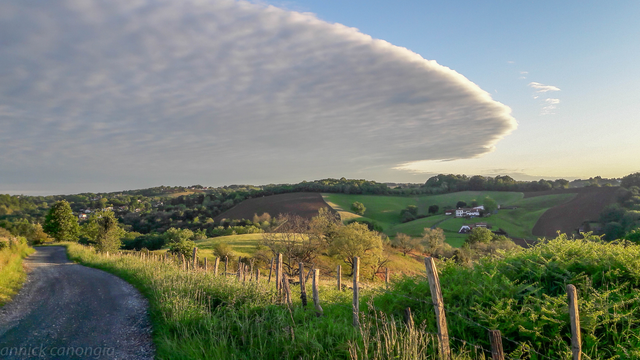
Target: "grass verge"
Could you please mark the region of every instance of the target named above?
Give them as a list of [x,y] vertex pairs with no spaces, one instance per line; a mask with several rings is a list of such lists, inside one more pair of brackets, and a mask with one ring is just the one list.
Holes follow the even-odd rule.
[[8,242],[2,242],[8,244],[0,249],[0,306],[2,306],[11,299],[13,295],[17,294],[26,279],[26,274],[22,265],[22,262],[25,257],[35,251],[34,249],[29,247],[25,242],[15,240]]

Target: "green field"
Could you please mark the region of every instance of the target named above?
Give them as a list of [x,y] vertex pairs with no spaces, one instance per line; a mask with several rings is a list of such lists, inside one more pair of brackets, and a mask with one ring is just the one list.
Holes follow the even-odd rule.
[[[466,191],[439,195],[431,195],[412,197],[360,195],[334,194],[322,194],[325,199],[346,211],[355,200],[361,202],[367,207],[363,217],[377,221],[384,229],[384,233],[392,237],[397,233],[403,233],[413,236],[421,236],[424,228],[437,226],[443,229],[447,238],[447,242],[453,246],[458,247],[464,243],[465,235],[457,233],[461,226],[465,224],[473,224],[477,222],[487,222],[496,230],[500,228],[506,231],[510,237],[515,237],[529,239],[536,239],[531,232],[534,226],[542,214],[550,208],[561,204],[574,198],[577,194],[562,194],[541,196],[524,199],[524,194],[517,192]],[[493,198],[500,206],[514,206],[518,209],[504,209],[489,217],[471,219],[455,218],[443,215],[445,207],[454,207],[458,201],[464,201],[469,204],[476,199],[480,205],[486,196]],[[401,223],[400,211],[410,205],[417,205],[420,214],[425,214],[430,205],[439,205],[439,214],[405,223]]]

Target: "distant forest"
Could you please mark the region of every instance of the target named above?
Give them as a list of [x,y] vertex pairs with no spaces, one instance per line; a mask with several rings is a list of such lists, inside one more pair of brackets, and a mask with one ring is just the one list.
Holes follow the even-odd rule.
[[346,179],[326,179],[290,184],[271,184],[262,186],[244,185],[235,185],[213,188],[197,185],[186,187],[176,187],[162,186],[152,188],[108,193],[86,193],[71,195],[44,196],[0,195],[0,226],[16,233],[20,233],[20,226],[27,228],[29,224],[42,223],[49,209],[56,201],[65,200],[69,202],[74,214],[90,213],[96,210],[105,209],[113,210],[118,220],[128,232],[140,234],[161,233],[172,227],[203,231],[209,236],[219,236],[222,228],[254,225],[251,219],[217,224],[212,219],[245,199],[294,192],[309,192],[409,196],[464,191],[541,191],[581,186],[610,186],[620,184],[620,179],[603,179],[599,177],[571,182],[564,180],[517,181],[508,176],[491,177],[441,174],[430,178],[423,184],[408,185],[392,187],[375,181]]

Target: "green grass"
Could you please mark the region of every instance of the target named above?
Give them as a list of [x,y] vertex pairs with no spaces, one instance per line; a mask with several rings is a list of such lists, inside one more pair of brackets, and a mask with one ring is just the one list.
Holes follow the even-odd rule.
[[31,248],[25,243],[12,242],[12,245],[0,249],[0,306],[4,305],[7,302],[19,291],[26,279],[26,274],[23,268],[22,263],[23,258],[35,251],[33,248]]
[[201,255],[206,256],[212,259],[215,258],[212,251],[214,245],[221,242],[230,245],[233,249],[235,255],[245,257],[249,257],[254,255],[256,251],[256,247],[262,239],[262,234],[245,234],[241,235],[230,235],[195,241]]
[[[353,201],[361,201],[367,209],[364,216],[376,221],[382,225],[386,234],[392,236],[399,232],[416,237],[421,236],[424,228],[436,225],[444,230],[447,243],[455,247],[461,246],[464,242],[465,235],[457,233],[463,224],[473,224],[477,222],[489,222],[496,231],[500,227],[510,235],[508,236],[535,240],[532,230],[541,215],[550,208],[566,202],[574,198],[577,194],[559,194],[534,197],[525,199],[523,193],[514,192],[467,191],[438,195],[411,197],[361,195],[331,194],[324,194],[326,199],[344,209],[348,209]],[[442,213],[445,206],[454,206],[459,201],[464,201],[470,204],[474,199],[480,203],[487,196],[493,198],[499,204],[505,206],[515,206],[519,208],[513,210],[505,209],[487,218],[461,219],[441,214],[404,223],[400,222],[400,211],[410,205],[416,205],[423,214],[430,205],[438,205]]]
[[[411,359],[413,354],[422,354],[424,359],[436,359],[434,336],[423,331],[408,332],[400,319],[371,319],[373,312],[367,311],[367,302],[379,289],[363,289],[361,305],[363,329],[359,331],[352,326],[351,291],[336,291],[334,278],[327,279],[329,283],[320,287],[320,301],[324,314],[319,318],[313,306],[302,307],[299,286],[291,285],[293,303],[291,307],[277,304],[274,283],[267,284],[264,278],[259,282],[237,282],[234,277],[216,277],[201,271],[182,271],[178,265],[171,262],[140,258],[133,255],[106,257],[78,244],[66,244],[71,259],[85,265],[101,269],[117,275],[132,284],[149,300],[154,342],[157,350],[156,359],[361,359],[367,354],[369,359],[388,359],[382,354],[392,351],[395,358]],[[455,346],[453,359],[459,360],[476,358],[468,347]],[[383,344],[377,344],[376,338],[394,335]],[[311,302],[311,289],[308,283],[307,291]],[[345,275],[344,282],[350,283]]]
[[501,204],[511,204],[523,198],[523,193],[486,191],[482,192],[466,191],[454,193],[438,195],[427,195],[411,197],[366,195],[330,194],[323,194],[323,197],[329,202],[336,205],[343,210],[349,210],[352,203],[356,201],[362,202],[366,208],[364,217],[377,221],[384,229],[395,233],[394,226],[401,224],[400,211],[410,205],[418,206],[419,210],[419,214],[426,214],[429,205],[438,205],[440,209],[439,214],[443,214],[445,206],[455,207],[457,201],[464,201],[470,204],[472,200],[477,200],[480,204],[487,195]]
[[[233,278],[216,277],[201,271],[182,271],[176,264],[130,256],[104,256],[78,244],[66,244],[72,260],[113,273],[131,283],[149,299],[157,359],[436,359],[434,333],[436,327],[429,285],[424,276],[396,277],[388,290],[381,287],[365,287],[360,295],[361,327],[358,331],[352,325],[351,291],[337,291],[330,277],[320,288],[320,300],[325,315],[317,317],[312,306],[303,308],[299,299],[300,287],[292,283],[292,307],[277,304],[273,284],[237,281]],[[467,342],[486,349],[490,348],[486,328],[500,330],[503,336],[515,342],[503,340],[507,359],[542,359],[541,354],[554,359],[571,360],[570,330],[565,287],[570,283],[577,287],[581,323],[583,354],[586,359],[640,359],[640,246],[631,244],[605,243],[594,237],[582,240],[568,239],[564,236],[537,245],[530,249],[515,250],[479,261],[471,267],[460,266],[451,261],[437,262],[454,359],[481,359],[484,351],[463,344]],[[401,323],[406,307],[411,308],[416,325],[412,333]]]
[[[195,241],[198,248],[198,253],[200,257],[207,257],[209,262],[213,261],[216,257],[213,252],[213,247],[216,243],[221,242],[227,243],[231,246],[234,253],[234,257],[251,257],[255,255],[256,251],[256,247],[260,242],[262,238],[262,234],[247,234],[243,235],[235,235],[211,238]],[[402,256],[400,252],[390,248],[390,262],[387,267],[394,273],[401,273],[411,275],[424,271],[424,265],[421,258],[413,256]],[[335,269],[339,263],[344,268],[347,264],[334,258],[324,255],[320,255],[317,260],[327,268]]]

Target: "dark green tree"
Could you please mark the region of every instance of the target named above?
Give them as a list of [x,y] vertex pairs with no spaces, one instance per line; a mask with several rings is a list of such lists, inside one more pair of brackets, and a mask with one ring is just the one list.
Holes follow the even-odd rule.
[[351,206],[351,210],[360,215],[363,215],[366,210],[366,207],[360,202],[355,201]]
[[428,207],[428,213],[431,214],[436,214],[439,210],[439,206],[437,205],[432,205]]
[[121,245],[121,238],[124,236],[125,232],[119,225],[117,219],[112,211],[103,211],[100,217],[95,220],[97,227],[97,235],[95,239],[95,246],[98,251],[103,252],[114,252],[120,249]]
[[45,219],[43,230],[57,241],[78,241],[80,229],[76,218],[73,214],[70,206],[68,202],[64,200],[59,200],[50,209]]
[[463,208],[467,206],[467,203],[463,201],[458,201],[456,204],[456,208]]
[[497,202],[493,199],[492,198],[487,196],[487,197],[484,198],[483,203],[484,208],[486,212],[490,213],[496,210],[497,208]]
[[621,186],[625,188],[630,188],[634,186],[640,187],[640,172],[635,172],[637,173],[630,174],[622,178],[621,182]]

